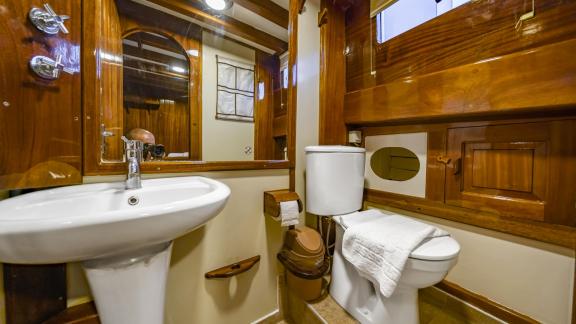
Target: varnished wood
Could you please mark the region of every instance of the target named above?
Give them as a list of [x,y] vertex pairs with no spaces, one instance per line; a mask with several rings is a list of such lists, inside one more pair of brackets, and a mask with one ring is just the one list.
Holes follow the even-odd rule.
[[80,74],[69,75],[63,72],[57,80],[50,81],[42,79],[34,74],[29,67],[29,61],[33,56],[41,55],[53,58],[62,54],[62,63],[80,73],[78,50],[81,38],[81,9],[75,0],[60,1],[50,4],[58,14],[66,14],[72,18],[64,22],[71,33],[50,36],[39,31],[28,21],[28,11],[33,7],[42,8],[44,2],[37,0],[0,0],[0,51],[2,55],[0,62],[0,150],[0,189],[37,188],[81,183],[81,144],[81,117]]
[[[273,118],[274,120],[274,107],[275,97],[277,94],[274,90],[274,84],[279,82],[279,60],[278,56],[264,53],[260,51],[256,51],[255,77],[257,85],[256,89],[254,111],[254,159],[259,160],[274,160]],[[262,95],[258,85],[261,81],[264,85]]]
[[555,225],[532,221],[525,221],[517,219],[507,219],[501,218],[494,214],[472,209],[458,207],[447,205],[442,202],[434,201],[422,198],[413,197],[367,189],[366,188],[364,198],[370,204],[383,205],[446,219],[457,222],[476,226],[527,238],[570,248],[576,247],[576,229],[568,226]]
[[528,324],[535,324],[540,322],[533,319],[528,316],[515,311],[507,307],[485,297],[470,291],[458,285],[446,280],[444,280],[434,286],[437,288],[465,302],[470,304],[491,315],[507,323]]
[[260,255],[258,255],[244,260],[219,268],[205,273],[205,279],[223,279],[230,278],[245,272],[249,270],[257,264],[260,260]]
[[280,26],[287,29],[288,27],[288,11],[275,3],[269,0],[234,0],[234,4],[235,3],[247,9]]
[[71,307],[66,309],[57,315],[42,323],[43,324],[99,324],[101,323],[94,303],[92,302],[87,303]]
[[206,24],[211,26],[217,30],[222,30],[236,35],[240,37],[275,51],[277,53],[282,53],[286,51],[288,47],[285,42],[277,38],[233,18],[223,15],[216,16],[209,12],[205,11],[202,5],[195,1],[188,1],[156,0],[149,1],[160,6],[179,13]]
[[298,15],[300,11],[300,0],[289,0],[289,25],[288,29],[289,41],[288,48],[289,52],[288,57],[288,82],[287,97],[286,120],[287,125],[286,130],[287,134],[286,137],[287,153],[291,168],[290,173],[290,183],[289,190],[295,191],[295,174],[296,142],[296,126],[297,104],[297,71],[298,35]]
[[576,227],[576,196],[576,136],[575,132],[576,120],[568,120],[479,127],[457,128],[448,131],[448,155],[453,161],[462,158],[462,174],[454,174],[454,163],[450,164],[446,170],[446,204],[487,211],[505,217],[517,217]]
[[66,265],[20,265],[4,264],[4,280],[6,315],[6,322],[12,324],[21,324],[40,323],[59,313],[66,308],[67,297],[66,274]]
[[355,92],[350,92],[346,95],[344,117],[347,124],[362,124],[393,121],[400,122],[431,120],[452,116],[460,119],[476,116],[494,116],[500,114],[513,113],[522,114],[533,111],[573,110],[576,106],[576,79],[570,77],[576,73],[576,62],[570,59],[576,50],[576,39],[538,48],[450,69],[435,73],[410,78]]
[[[514,28],[517,18],[528,10],[528,3],[522,0],[508,0],[504,1],[471,1],[396,37],[380,45],[376,44],[375,33],[371,34],[373,38],[373,52],[370,51],[370,25],[375,26],[375,19],[369,20],[369,1],[360,1],[348,10],[346,37],[350,52],[347,56],[347,88],[350,92],[392,82],[405,77],[412,77],[445,70],[451,68],[563,41],[574,38],[576,31],[576,2],[568,0],[535,1],[537,15],[532,19],[525,21],[519,29]],[[370,74],[371,70],[370,53],[374,53],[375,77]],[[529,69],[529,65],[518,65],[516,70]]]
[[264,192],[264,214],[274,217],[279,217],[281,212],[280,205],[281,202],[292,201],[297,201],[299,209],[299,213],[303,211],[303,205],[301,199],[297,193],[289,190],[277,190],[273,191],[268,191]]
[[345,14],[329,0],[322,0],[321,5],[322,11],[325,11],[325,21],[320,28],[320,80],[319,103],[319,143],[323,145],[344,145],[347,141],[347,129],[343,119],[345,87],[346,65],[344,53],[345,47]]

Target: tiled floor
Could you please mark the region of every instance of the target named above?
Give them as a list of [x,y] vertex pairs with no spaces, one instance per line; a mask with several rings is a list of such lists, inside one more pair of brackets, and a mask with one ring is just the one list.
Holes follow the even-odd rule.
[[[447,294],[435,288],[431,287],[419,291],[419,300],[420,324],[494,324],[503,323]],[[358,322],[336,303],[332,297],[328,295],[327,297],[317,302],[309,304],[310,311],[308,312],[304,303],[298,303],[297,315],[292,317],[299,320],[286,320],[279,323],[310,324],[322,323],[337,324],[354,324]],[[322,319],[317,319],[311,316],[315,311]],[[294,301],[290,304],[296,306]]]

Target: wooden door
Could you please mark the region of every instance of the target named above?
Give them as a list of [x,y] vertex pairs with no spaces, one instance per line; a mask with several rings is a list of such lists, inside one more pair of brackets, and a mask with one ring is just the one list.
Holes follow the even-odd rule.
[[576,122],[572,120],[559,121],[461,128],[450,129],[448,133],[448,151],[452,162],[446,173],[446,204],[491,212],[502,216],[574,226],[576,217]]
[[[80,74],[81,1],[73,0],[0,0],[0,176],[0,189],[33,188],[64,185],[81,182],[81,113]],[[48,3],[57,14],[70,16],[64,23],[69,33],[47,34],[37,29],[28,18],[29,11],[34,7],[44,9],[44,3]],[[61,56],[63,65],[73,74],[61,73],[58,79],[50,81],[39,77],[29,68],[31,58],[38,55],[54,58]]]

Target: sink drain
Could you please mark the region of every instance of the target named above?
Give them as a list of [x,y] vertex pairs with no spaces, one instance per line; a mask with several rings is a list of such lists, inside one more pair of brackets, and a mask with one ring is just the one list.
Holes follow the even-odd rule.
[[139,202],[139,198],[135,196],[132,196],[128,198],[128,204],[134,206],[132,205],[137,205]]

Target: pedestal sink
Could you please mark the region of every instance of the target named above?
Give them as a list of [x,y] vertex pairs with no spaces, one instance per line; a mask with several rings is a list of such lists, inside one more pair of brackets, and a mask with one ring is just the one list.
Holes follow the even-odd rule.
[[169,265],[172,240],[190,232],[203,225],[222,210],[230,194],[229,188],[220,182],[202,177],[181,177],[175,178],[144,180],[141,189],[125,190],[124,183],[111,183],[80,185],[40,191],[0,201],[0,262],[20,264],[44,264],[74,262],[81,261],[86,272],[102,324],[162,324],[166,278]]

